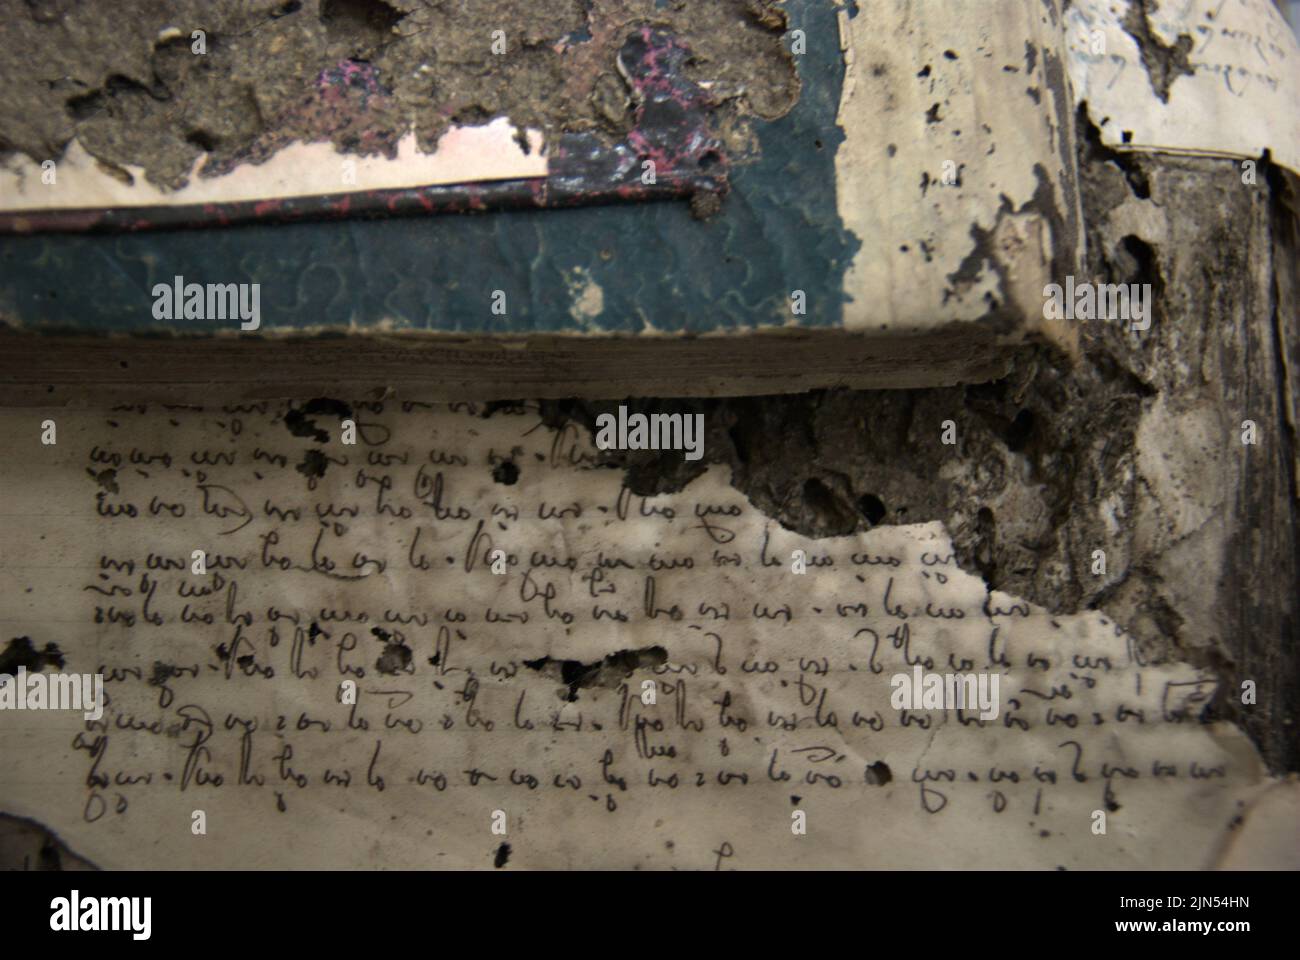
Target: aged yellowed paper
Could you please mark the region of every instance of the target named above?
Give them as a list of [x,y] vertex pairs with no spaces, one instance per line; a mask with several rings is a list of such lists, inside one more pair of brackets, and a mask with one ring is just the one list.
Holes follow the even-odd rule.
[[1145,4],[1075,0],[1063,14],[1070,76],[1077,102],[1084,102],[1105,143],[1117,149],[1239,157],[1258,160],[1268,151],[1273,161],[1300,173],[1300,113],[1297,109],[1297,90],[1300,86],[1300,43],[1272,0],[1168,0]]
[[[1247,738],[1233,727],[1199,722],[1216,680],[1186,664],[1153,662],[1102,612],[1056,618],[963,572],[940,523],[879,529],[855,536],[808,541],[762,516],[715,466],[674,495],[634,496],[577,425],[547,426],[534,405],[345,404],[6,411],[0,416],[4,542],[0,587],[6,663],[39,672],[103,674],[106,703],[98,720],[67,709],[0,710],[0,811],[43,822],[79,855],[102,867],[846,868],[857,867],[1194,868],[1216,863],[1248,804],[1272,785]],[[960,710],[926,702],[931,677],[976,677]]]

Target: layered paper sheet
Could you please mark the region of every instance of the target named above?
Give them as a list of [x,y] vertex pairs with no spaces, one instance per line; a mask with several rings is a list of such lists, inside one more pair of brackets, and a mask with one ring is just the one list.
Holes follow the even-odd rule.
[[[1258,159],[1268,150],[1273,161],[1300,173],[1300,44],[1272,0],[1168,0],[1147,4],[1151,55],[1170,58],[1166,78],[1157,66],[1154,81],[1137,40],[1124,26],[1133,3],[1075,0],[1064,14],[1070,75],[1077,101],[1087,101],[1091,118],[1099,125],[1103,141],[1116,149],[1213,155]],[[1168,81],[1163,100],[1154,85]]]
[[271,199],[344,194],[448,184],[472,183],[547,176],[548,166],[540,131],[525,131],[529,152],[525,153],[519,142],[520,132],[504,117],[479,127],[452,127],[440,140],[436,152],[420,152],[413,132],[399,141],[395,157],[340,154],[331,143],[296,143],[285,147],[260,164],[244,163],[219,176],[203,176],[204,158],[197,161],[186,187],[167,191],[149,183],[141,169],[128,167],[129,182],[100,164],[74,139],[53,170],[53,178],[38,164],[23,156],[12,157],[0,172],[0,210],[23,211],[89,208],[170,206],[233,203]]
[[1082,248],[1069,96],[1061,55],[1061,22],[1053,3],[1002,0],[992,3],[929,3],[850,6],[839,13],[839,41],[847,70],[837,120],[846,138],[836,154],[836,197],[841,218],[862,243],[843,281],[854,306],[846,310],[846,327],[872,330],[887,321],[894,330],[932,329],[959,321],[983,321],[1005,333],[1044,326],[1056,341],[1072,345],[1076,332],[1043,320],[1042,287],[1074,269]]
[[[1199,722],[1216,679],[1184,663],[1154,663],[1102,612],[1059,617],[995,591],[959,567],[941,523],[878,529],[855,536],[810,541],[782,528],[751,506],[716,465],[675,495],[633,496],[576,425],[548,428],[530,405],[491,410],[406,403],[291,411],[268,407],[5,411],[0,612],[10,661],[24,648],[63,659],[41,672],[103,673],[109,704],[98,722],[71,711],[0,710],[0,811],[43,822],[76,853],[103,867],[627,867],[688,869],[853,867],[1196,868],[1216,863],[1249,807],[1273,782],[1238,729]],[[919,674],[997,676],[996,717],[970,709],[897,708],[895,677]],[[1261,848],[1256,836],[1236,850],[1237,864]],[[357,443],[344,444],[344,420],[355,422]]]

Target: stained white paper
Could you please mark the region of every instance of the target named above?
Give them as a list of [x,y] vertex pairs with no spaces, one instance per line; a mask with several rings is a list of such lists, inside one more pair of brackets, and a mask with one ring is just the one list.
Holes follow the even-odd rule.
[[[624,490],[620,472],[599,466],[588,430],[546,427],[531,404],[504,409],[388,403],[353,408],[358,443],[341,443],[343,414],[292,414],[273,406],[2,412],[0,604],[5,650],[22,636],[39,652],[54,644],[66,672],[104,673],[109,704],[99,723],[70,711],[0,711],[0,811],[37,820],[99,867],[819,868],[824,867],[1114,868],[1199,867],[1215,863],[1243,810],[1272,784],[1247,738],[1233,726],[1199,722],[1216,679],[1188,664],[1148,662],[1124,631],[1101,612],[1055,617],[962,571],[940,522],[806,540],[763,516],[716,465],[675,494],[644,498]],[[892,676],[922,672],[997,675],[998,716],[981,722],[972,710],[894,709]],[[340,702],[345,680],[356,683],[356,705]],[[58,442],[40,443],[50,420]]]
[[1118,149],[1260,158],[1267,149],[1274,161],[1300,173],[1300,43],[1271,0],[1160,0],[1148,17],[1158,40],[1172,46],[1185,36],[1191,43],[1187,58],[1192,74],[1178,73],[1169,85],[1167,103],[1156,95],[1136,41],[1122,26],[1128,11],[1128,3],[1105,0],[1074,0],[1065,15],[1070,74],[1077,102],[1087,101],[1091,119],[1100,126],[1103,142]]

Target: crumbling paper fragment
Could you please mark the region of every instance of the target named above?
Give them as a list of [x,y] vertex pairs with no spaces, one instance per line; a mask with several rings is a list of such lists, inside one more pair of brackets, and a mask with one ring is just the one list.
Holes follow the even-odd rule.
[[[0,598],[8,660],[58,655],[62,671],[103,673],[109,702],[100,721],[62,710],[0,710],[0,811],[42,822],[78,855],[102,867],[560,867],[727,868],[902,867],[1145,868],[1210,866],[1245,807],[1271,783],[1246,737],[1233,727],[1199,722],[1216,679],[1184,663],[1153,663],[1100,611],[1060,618],[987,587],[958,566],[942,524],[928,523],[824,540],[803,539],[760,514],[715,466],[677,494],[633,496],[575,425],[545,426],[532,405],[317,404],[294,410],[269,406],[3,412],[0,427],[9,454],[0,470],[5,519]],[[990,701],[935,708],[918,693],[931,676],[975,677]],[[40,443],[53,420],[58,442]]]
[[[163,190],[147,181],[140,169],[129,170],[129,181],[104,168],[74,139],[57,165],[58,190],[40,165],[23,156],[14,156],[0,172],[0,210],[12,211],[223,204],[428,186],[545,177],[549,168],[540,131],[519,131],[504,117],[478,127],[453,127],[444,134],[435,153],[420,152],[413,132],[398,141],[395,157],[343,155],[327,142],[290,144],[259,164],[243,164],[219,176],[202,177],[202,157],[187,185],[177,190]],[[527,154],[519,144],[522,136],[530,146]]]
[[847,67],[838,120],[846,137],[835,158],[839,215],[862,243],[845,277],[845,291],[854,301],[845,309],[846,327],[862,329],[927,330],[981,325],[1011,342],[1037,330],[1069,348],[1075,341],[1073,329],[1044,319],[1042,289],[1075,269],[1082,251],[1070,104],[1061,54],[1061,24],[1055,3],[935,4],[852,6],[840,12],[840,39]]
[[1119,2],[1076,0],[1064,14],[1070,77],[1077,103],[1087,102],[1089,117],[1099,126],[1104,143],[1116,149],[1214,155],[1259,159],[1268,150],[1273,161],[1300,173],[1300,43],[1271,0],[1126,0]]

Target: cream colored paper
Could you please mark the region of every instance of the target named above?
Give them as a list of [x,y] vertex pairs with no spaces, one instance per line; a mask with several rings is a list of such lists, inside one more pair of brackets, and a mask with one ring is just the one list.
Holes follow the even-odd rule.
[[206,178],[201,173],[205,157],[198,160],[187,184],[178,190],[163,190],[145,180],[143,168],[129,166],[130,184],[105,169],[74,139],[46,177],[43,166],[20,154],[13,157],[0,170],[0,211],[29,211],[60,209],[166,206],[245,202],[278,198],[341,194],[473,182],[545,177],[548,171],[541,131],[525,130],[530,149],[526,154],[518,141],[519,132],[506,118],[499,118],[479,127],[451,127],[441,138],[435,153],[419,151],[414,132],[398,141],[396,157],[342,155],[329,143],[295,143],[285,147],[260,164],[242,164],[222,176]]
[[1082,249],[1072,132],[1072,111],[1062,59],[1062,25],[1055,0],[993,0],[978,3],[929,0],[919,3],[859,5],[839,13],[839,38],[846,69],[837,121],[845,136],[836,153],[836,196],[840,217],[861,243],[845,275],[845,326],[855,330],[929,331],[957,321],[983,321],[1011,341],[1037,329],[1069,349],[1078,335],[1069,325],[1043,320],[1042,289],[1075,268]]
[[1169,86],[1167,104],[1155,93],[1136,41],[1123,27],[1129,4],[1112,0],[1075,0],[1065,15],[1070,74],[1077,102],[1087,101],[1090,118],[1099,125],[1104,143],[1119,149],[1260,158],[1268,149],[1273,160],[1300,174],[1300,43],[1271,0],[1164,0],[1150,5],[1149,23],[1160,42],[1173,47],[1185,36],[1191,43],[1187,58],[1193,74],[1177,73]]
[[[1145,663],[1124,632],[1100,613],[1054,618],[963,573],[938,522],[813,542],[782,529],[750,505],[716,465],[679,493],[644,499],[622,490],[620,472],[596,466],[590,434],[571,424],[553,431],[530,406],[490,409],[393,404],[356,408],[357,445],[342,444],[339,414],[290,418],[272,407],[0,412],[3,554],[0,558],[2,636],[58,645],[68,672],[105,672],[110,703],[100,725],[68,712],[0,711],[0,811],[43,822],[80,855],[103,867],[245,867],[714,868],[914,867],[1138,868],[1210,866],[1220,855],[1238,815],[1271,784],[1248,740],[1233,727],[1195,722],[1215,682],[1187,665]],[[893,710],[889,678],[917,660],[933,671],[998,673],[1001,714],[981,724],[969,713]],[[358,683],[356,708],[338,702],[343,679]],[[589,679],[562,661],[604,665]],[[793,551],[806,551],[807,573],[792,572]],[[192,573],[194,550],[204,550],[207,573]],[[496,549],[509,556],[502,575],[490,563]],[[57,444],[40,443],[49,419]]]

